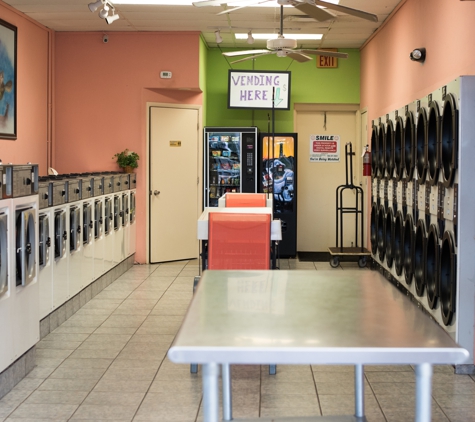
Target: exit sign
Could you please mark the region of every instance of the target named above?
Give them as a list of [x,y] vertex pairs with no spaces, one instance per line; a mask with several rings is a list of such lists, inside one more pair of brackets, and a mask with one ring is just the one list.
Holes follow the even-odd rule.
[[[334,57],[321,56],[317,56],[316,65],[317,63],[317,68],[337,68],[338,66],[338,58]],[[323,49],[326,51],[331,51],[336,52],[339,50],[335,49]]]

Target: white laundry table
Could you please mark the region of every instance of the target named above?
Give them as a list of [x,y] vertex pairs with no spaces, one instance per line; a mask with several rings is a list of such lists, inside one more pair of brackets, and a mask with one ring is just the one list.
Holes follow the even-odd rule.
[[[218,381],[220,364],[226,369],[231,364],[265,364],[272,361],[278,364],[355,364],[355,416],[321,417],[314,419],[321,421],[364,421],[363,364],[414,364],[416,371],[416,408],[415,421],[420,422],[431,422],[431,390],[432,364],[459,364],[468,362],[469,353],[455,343],[445,331],[417,308],[379,273],[368,271],[206,271],[203,275],[179,332],[167,355],[175,363],[198,363],[203,365],[204,422],[217,422],[219,404]],[[304,418],[291,420],[310,420]]]

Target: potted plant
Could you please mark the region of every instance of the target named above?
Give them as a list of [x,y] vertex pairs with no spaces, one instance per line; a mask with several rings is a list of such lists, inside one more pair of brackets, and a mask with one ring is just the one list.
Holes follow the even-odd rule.
[[139,155],[136,153],[127,149],[123,151],[115,154],[112,158],[115,158],[117,163],[119,167],[123,168],[126,173],[133,173],[133,170],[138,167]]

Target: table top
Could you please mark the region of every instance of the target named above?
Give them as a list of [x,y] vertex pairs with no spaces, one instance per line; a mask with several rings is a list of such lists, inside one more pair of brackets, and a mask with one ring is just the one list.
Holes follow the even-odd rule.
[[450,364],[468,363],[469,353],[455,343],[449,335],[379,273],[366,270],[301,271],[297,270],[239,271],[208,271],[204,272],[179,332],[168,354],[172,362],[180,363],[293,364],[415,364],[419,363]]

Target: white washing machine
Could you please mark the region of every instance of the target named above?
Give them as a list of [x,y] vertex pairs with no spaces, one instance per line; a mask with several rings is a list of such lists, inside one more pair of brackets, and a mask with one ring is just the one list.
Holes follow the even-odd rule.
[[[12,363],[14,354],[13,349],[13,337],[12,326],[10,320],[12,301],[12,285],[11,276],[12,272],[10,268],[11,258],[11,252],[13,248],[10,244],[10,240],[9,231],[11,215],[11,200],[6,197],[7,185],[7,171],[10,172],[11,168],[8,169],[4,166],[0,165],[0,321],[3,321],[0,325],[0,361],[0,373]],[[11,193],[11,180],[9,180],[9,190]]]
[[104,272],[106,272],[115,266],[114,258],[114,249],[116,240],[114,226],[114,194],[113,177],[109,174],[103,174],[104,198],[104,238],[105,236],[104,245]]
[[124,256],[124,231],[122,225],[123,212],[122,205],[122,196],[121,191],[113,194],[113,230],[114,244],[113,261],[115,266],[122,261]]
[[40,320],[47,316],[53,309],[53,284],[54,240],[54,214],[52,206],[52,191],[53,183],[47,176],[39,180],[39,276],[39,306]]
[[94,252],[95,247],[94,236],[94,198],[90,198],[82,201],[82,239],[83,255],[82,288],[88,286],[94,279]]
[[39,341],[39,302],[38,261],[39,257],[38,238],[38,217],[39,213],[38,190],[38,165],[13,165],[13,186],[11,204],[11,217],[9,223],[9,231],[10,245],[14,245],[14,253],[10,253],[10,263],[12,288],[11,293],[12,298],[10,320],[12,324],[13,336],[13,359],[20,357]]
[[100,174],[95,173],[90,175],[93,179],[93,214],[94,230],[93,235],[94,239],[93,272],[93,278],[97,279],[104,274],[105,237],[104,229],[105,213],[103,178]]
[[129,202],[129,208],[130,212],[129,219],[129,246],[128,250],[129,256],[136,252],[136,183],[135,174],[131,174],[131,186]]
[[121,222],[123,234],[123,242],[121,250],[121,261],[130,255],[129,251],[130,237],[130,192],[131,191],[127,190],[122,192],[121,204],[122,208],[122,213]]
[[57,308],[67,301],[70,296],[69,289],[69,204],[67,203],[68,187],[68,182],[65,178],[52,177],[53,191],[53,205],[51,210],[53,230],[53,240],[52,244],[53,252],[53,309]]

